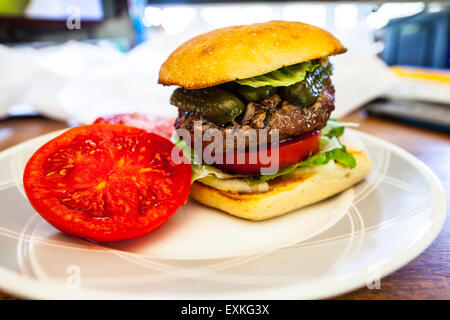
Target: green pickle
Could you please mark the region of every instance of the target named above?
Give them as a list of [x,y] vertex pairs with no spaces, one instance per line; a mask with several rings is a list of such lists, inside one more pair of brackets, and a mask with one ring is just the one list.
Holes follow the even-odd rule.
[[269,98],[271,96],[277,91],[277,88],[269,85],[255,88],[250,86],[244,85],[239,85],[237,90],[238,92],[245,100],[250,101],[257,101]]
[[176,89],[172,95],[170,100],[171,104],[184,111],[192,113],[203,117],[209,121],[219,125],[232,121],[234,119],[245,111],[245,104],[236,96],[230,92],[220,88],[214,87],[209,87],[211,88],[187,90],[189,89],[180,88]]
[[297,106],[306,107],[310,106],[315,103],[322,90],[324,82],[328,79],[332,72],[332,64],[327,64],[316,68],[313,72],[308,72],[304,80],[290,86],[280,88],[280,95],[286,100],[292,104]]

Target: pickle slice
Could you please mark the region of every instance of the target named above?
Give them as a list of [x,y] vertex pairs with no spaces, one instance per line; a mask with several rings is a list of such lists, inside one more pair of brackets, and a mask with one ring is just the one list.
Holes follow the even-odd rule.
[[310,106],[315,103],[322,90],[324,82],[328,79],[332,72],[332,65],[329,63],[317,68],[313,71],[308,73],[303,81],[297,83],[287,87],[280,88],[280,95],[286,100],[292,104],[297,106],[306,107]]
[[223,124],[229,122],[234,119],[245,111],[245,104],[236,96],[230,92],[216,87],[211,87],[211,88],[188,90],[189,89],[180,88],[176,89],[172,95],[170,101],[171,104],[176,106],[183,111],[190,112],[196,115],[204,117],[207,120],[216,124]]
[[237,90],[240,96],[242,96],[245,100],[250,101],[257,101],[269,98],[271,96],[277,91],[277,88],[272,86],[267,86],[257,87],[257,88],[245,85],[239,85]]

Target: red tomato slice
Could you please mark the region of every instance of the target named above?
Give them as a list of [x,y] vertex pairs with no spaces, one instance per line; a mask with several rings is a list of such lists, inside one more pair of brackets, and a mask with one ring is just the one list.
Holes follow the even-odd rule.
[[[281,142],[278,146],[274,145],[270,147],[267,151],[256,150],[251,152],[246,151],[243,157],[237,153],[234,154],[234,159],[231,164],[226,162],[226,155],[223,155],[222,164],[213,164],[217,167],[225,171],[242,174],[251,175],[260,174],[262,168],[275,168],[282,169],[299,162],[309,157],[318,151],[320,143],[320,131],[315,131],[315,132],[302,136],[296,137],[286,141]],[[278,157],[273,156],[273,160],[271,156],[275,149],[278,149]],[[244,161],[241,160],[242,163],[238,163],[238,159],[243,158]],[[256,159],[256,163],[252,163],[251,159]],[[266,153],[269,161],[266,161]]]
[[174,125],[175,119],[168,118],[160,116],[137,113],[131,113],[127,114],[119,114],[106,116],[96,119],[94,123],[99,123],[122,124],[127,125],[135,127],[151,132],[155,133],[167,138],[171,138],[172,135],[175,130]]
[[33,154],[26,166],[23,179],[26,194],[31,204],[40,215],[56,228],[70,234],[97,241],[104,242],[135,238],[148,234],[168,221],[179,207],[187,201],[190,186],[191,166],[186,162],[177,164],[172,161],[171,154],[174,149],[181,158],[181,151],[167,139],[140,129],[122,125],[97,124],[77,127],[69,130],[50,141]]

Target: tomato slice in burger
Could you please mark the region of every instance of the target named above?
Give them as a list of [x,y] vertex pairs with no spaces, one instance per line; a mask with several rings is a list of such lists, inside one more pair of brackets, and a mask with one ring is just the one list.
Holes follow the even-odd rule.
[[259,149],[252,151],[246,151],[244,154],[235,152],[233,161],[228,160],[224,153],[221,164],[216,163],[215,166],[225,171],[242,174],[251,175],[260,175],[263,168],[280,169],[293,165],[309,157],[318,151],[320,144],[320,131],[315,131],[305,135],[293,138],[282,142],[277,145],[273,145],[264,150]]
[[153,132],[157,134],[170,139],[172,135],[175,130],[174,125],[175,119],[156,115],[152,115],[139,113],[124,113],[122,114],[118,114],[100,117],[101,118],[96,119],[94,123],[124,124],[142,129],[148,132]]
[[50,141],[33,154],[26,166],[23,179],[26,194],[32,205],[39,214],[57,229],[74,235],[101,242],[113,241],[134,238],[148,234],[168,221],[179,207],[187,201],[190,186],[191,166],[185,161],[172,161],[172,153],[176,152],[178,160],[183,159],[179,149],[168,140],[158,135],[133,127],[121,125],[96,124],[77,127],[69,130]]

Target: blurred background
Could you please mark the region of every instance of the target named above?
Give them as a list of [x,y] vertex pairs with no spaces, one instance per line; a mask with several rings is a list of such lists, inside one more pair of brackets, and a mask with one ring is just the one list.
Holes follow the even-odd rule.
[[36,114],[73,123],[88,123],[100,115],[122,112],[147,112],[171,116],[176,114],[175,108],[171,108],[168,103],[172,89],[157,85],[158,69],[173,49],[192,36],[220,27],[276,20],[300,21],[321,27],[333,33],[349,49],[346,54],[334,58],[335,70],[334,81],[337,91],[335,117],[341,117],[361,107],[370,115],[391,119],[450,133],[450,5],[449,1],[435,2],[396,2],[250,1],[169,1],[121,0],[0,0],[0,117],[4,118]]

